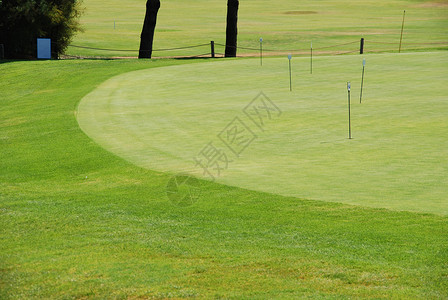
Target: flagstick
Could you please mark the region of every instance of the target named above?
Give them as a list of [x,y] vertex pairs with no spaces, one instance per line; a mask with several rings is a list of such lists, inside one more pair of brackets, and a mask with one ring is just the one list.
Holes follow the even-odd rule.
[[363,89],[364,76],[366,61],[367,60],[363,59],[363,63],[362,78],[361,84],[360,99],[360,103],[362,103],[362,99]]
[[404,9],[403,17],[402,26],[400,39],[399,52],[400,54],[401,52],[402,42],[404,27],[405,19],[405,15],[406,11]]
[[311,60],[310,73],[313,74],[313,50],[312,41],[311,43]]
[[348,109],[349,125],[349,139],[352,139],[351,128],[351,105],[350,94],[351,86],[350,82],[347,82],[348,98]]
[[290,91],[292,91],[292,76],[291,63],[292,55],[288,55],[289,64],[289,68],[290,82]]

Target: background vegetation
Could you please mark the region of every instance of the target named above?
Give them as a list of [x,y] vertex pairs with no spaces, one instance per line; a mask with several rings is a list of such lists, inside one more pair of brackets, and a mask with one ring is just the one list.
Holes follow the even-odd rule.
[[52,57],[56,58],[65,51],[73,36],[76,32],[80,30],[78,19],[81,13],[80,1],[76,0],[55,0],[51,1],[43,0],[10,0],[6,1],[0,1],[0,44],[4,44],[6,58],[35,58],[37,46],[36,38],[52,38]]

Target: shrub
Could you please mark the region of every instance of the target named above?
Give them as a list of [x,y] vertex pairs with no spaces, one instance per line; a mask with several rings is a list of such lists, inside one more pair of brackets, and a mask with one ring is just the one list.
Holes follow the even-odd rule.
[[74,34],[81,29],[78,21],[81,11],[79,0],[0,0],[0,44],[4,44],[5,58],[35,58],[37,45],[36,39],[40,37],[45,38],[51,38],[52,42],[52,57],[57,58],[64,52]]

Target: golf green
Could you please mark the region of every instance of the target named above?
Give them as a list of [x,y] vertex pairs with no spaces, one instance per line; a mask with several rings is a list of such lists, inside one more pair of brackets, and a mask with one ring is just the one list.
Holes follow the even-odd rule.
[[[359,101],[363,56],[318,57],[314,61],[313,75],[310,74],[310,60],[305,58],[292,58],[292,88],[291,92],[287,58],[266,58],[261,67],[258,59],[240,59],[165,67],[131,72],[109,79],[81,100],[76,116],[82,130],[105,149],[141,167],[171,173],[183,173],[233,186],[295,197],[391,209],[448,214],[448,120],[448,54],[441,52],[427,53],[367,55],[363,104]],[[353,139],[348,139],[348,104],[347,81],[351,81],[351,117]]]

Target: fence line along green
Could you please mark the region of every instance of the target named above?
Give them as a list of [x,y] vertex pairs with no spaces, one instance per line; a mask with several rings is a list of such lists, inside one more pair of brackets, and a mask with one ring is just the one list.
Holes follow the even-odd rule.
[[[314,55],[332,55],[351,54],[359,52],[360,54],[369,53],[391,53],[399,51],[399,43],[371,41],[361,37],[361,44],[359,40],[319,47],[313,47]],[[180,52],[170,55],[160,55],[155,57],[202,57],[206,56],[215,57],[214,53],[223,56],[222,52],[215,52],[215,46],[225,47],[225,44],[212,41],[207,43],[178,47],[158,49],[152,50],[155,52],[168,52],[206,47],[210,47],[210,52],[203,53],[203,51],[198,52],[202,54],[195,54]],[[444,49],[448,50],[448,41],[440,42],[416,43],[403,43],[402,47],[402,51],[437,50]],[[287,54],[302,55],[309,55],[309,48],[301,49],[283,49],[263,48],[263,51],[269,56],[275,56]],[[84,49],[102,52],[133,52],[138,53],[139,49],[120,49],[102,48],[70,44],[69,47],[80,49]],[[239,56],[254,57],[259,55],[260,49],[253,47],[237,46]],[[79,57],[73,54],[68,57]],[[410,45],[406,50],[405,45]],[[391,47],[396,45],[396,48]]]

